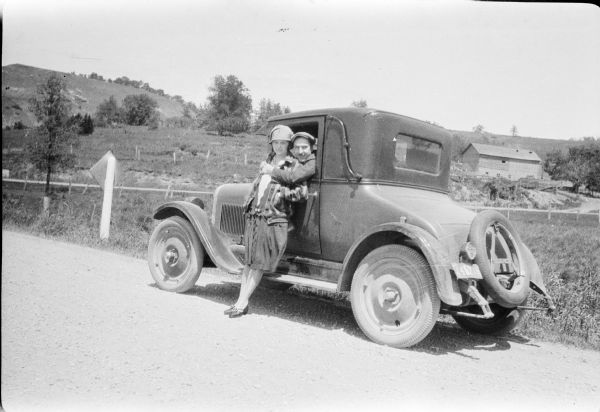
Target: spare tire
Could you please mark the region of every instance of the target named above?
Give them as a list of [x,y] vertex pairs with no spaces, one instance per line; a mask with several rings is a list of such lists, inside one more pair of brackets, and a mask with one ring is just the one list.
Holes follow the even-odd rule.
[[475,261],[481,271],[485,290],[492,297],[495,302],[504,307],[511,308],[518,306],[528,297],[529,291],[530,274],[525,267],[525,259],[521,248],[522,242],[517,232],[505,216],[494,210],[486,210],[477,214],[470,227],[469,240],[475,247],[477,251]]

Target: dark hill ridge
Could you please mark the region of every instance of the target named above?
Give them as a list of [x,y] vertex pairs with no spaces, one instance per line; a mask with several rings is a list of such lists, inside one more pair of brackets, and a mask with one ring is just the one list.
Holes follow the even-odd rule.
[[120,105],[125,96],[133,94],[145,94],[151,97],[158,103],[161,117],[165,118],[183,115],[183,108],[182,104],[167,97],[157,95],[138,88],[100,80],[89,79],[79,75],[54,71],[18,64],[2,66],[2,127],[11,126],[16,122],[20,121],[27,126],[31,126],[35,119],[28,109],[28,99],[35,95],[37,85],[43,82],[51,73],[58,73],[65,78],[69,95],[73,104],[72,109],[74,113],[78,113],[94,115],[99,104],[113,95]]

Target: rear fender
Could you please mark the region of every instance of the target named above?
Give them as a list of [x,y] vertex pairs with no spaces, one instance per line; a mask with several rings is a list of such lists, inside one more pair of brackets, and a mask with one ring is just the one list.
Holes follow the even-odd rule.
[[195,204],[183,201],[172,201],[159,206],[154,213],[154,219],[161,220],[174,216],[181,216],[187,219],[193,226],[205,250],[214,264],[220,269],[226,272],[234,274],[241,274],[243,269],[243,264],[239,261],[230,248],[232,244],[231,240],[219,230],[213,226],[207,214],[202,208]]
[[521,249],[523,253],[525,266],[525,270],[529,271],[530,275],[530,287],[535,291],[542,294],[544,296],[549,296],[545,286],[541,272],[535,258],[527,246],[521,243]]
[[376,247],[391,243],[403,243],[416,248],[424,255],[430,266],[434,277],[438,294],[441,300],[448,305],[457,306],[461,304],[463,300],[459,288],[457,280],[451,273],[451,262],[445,251],[446,249],[436,238],[426,231],[419,227],[401,222],[393,222],[376,226],[356,240],[345,257],[341,275],[338,282],[338,291],[348,291],[355,271],[363,257]]

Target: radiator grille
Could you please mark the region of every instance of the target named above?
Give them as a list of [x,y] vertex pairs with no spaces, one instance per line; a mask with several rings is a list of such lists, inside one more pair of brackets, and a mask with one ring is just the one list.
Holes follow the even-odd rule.
[[243,206],[239,205],[229,204],[222,204],[221,209],[220,226],[220,230],[228,234],[243,235],[245,226],[245,221],[243,213]]

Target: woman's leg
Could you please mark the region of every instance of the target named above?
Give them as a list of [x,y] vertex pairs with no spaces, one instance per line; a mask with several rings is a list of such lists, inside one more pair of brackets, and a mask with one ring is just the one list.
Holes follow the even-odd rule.
[[[234,306],[239,309],[242,310],[248,306],[249,299],[260,282],[263,275],[263,271],[258,269],[249,269],[248,273],[245,270],[242,279],[242,286],[240,290],[240,294],[237,301]],[[244,274],[247,273],[245,280],[244,279]]]

